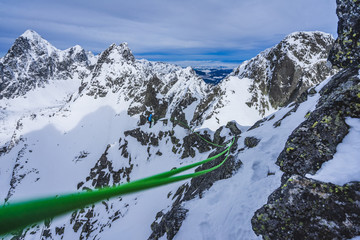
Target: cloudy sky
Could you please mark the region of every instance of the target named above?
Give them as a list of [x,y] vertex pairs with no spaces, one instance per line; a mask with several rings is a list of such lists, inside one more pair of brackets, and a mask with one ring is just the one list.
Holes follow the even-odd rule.
[[34,30],[59,49],[65,49],[77,44],[97,54],[104,50],[112,43],[128,42],[129,46],[137,58],[145,58],[151,60],[176,62],[177,61],[216,61],[226,63],[238,63],[254,56],[263,50],[276,44],[287,35],[295,31],[312,31],[317,30],[331,33],[336,37],[337,20],[335,0],[160,0],[133,0],[129,1],[121,0],[63,0],[59,1],[41,0],[0,0],[0,57],[4,56],[16,38],[28,29]]

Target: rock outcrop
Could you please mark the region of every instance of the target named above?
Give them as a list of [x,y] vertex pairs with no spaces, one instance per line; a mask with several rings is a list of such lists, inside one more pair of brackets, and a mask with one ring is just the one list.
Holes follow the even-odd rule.
[[277,163],[284,172],[290,174],[298,174],[304,176],[308,173],[314,174],[321,167],[323,163],[331,159],[335,153],[337,146],[347,134],[349,128],[345,122],[346,117],[360,118],[360,99],[358,96],[360,89],[360,82],[357,69],[348,69],[337,74],[332,79],[320,92],[321,97],[315,111],[311,112],[307,117],[308,119],[301,124],[289,137],[284,149],[278,158]]
[[337,14],[339,19],[338,26],[338,37],[331,51],[328,60],[335,66],[339,68],[349,67],[354,66],[359,66],[360,62],[360,2],[357,0],[337,0]]
[[320,182],[302,177],[298,175],[292,175],[282,187],[278,189],[270,196],[267,204],[262,208],[256,212],[252,220],[253,229],[257,234],[261,234],[264,239],[276,239],[280,240],[285,239],[349,239],[360,234],[360,209],[358,205],[360,187],[360,183],[348,183],[343,186],[339,186],[329,183]]
[[350,68],[339,73],[320,91],[321,97],[315,111],[308,114],[307,118],[289,137],[284,149],[279,156],[277,162],[284,174],[282,178],[282,186],[269,197],[267,204],[257,211],[252,220],[253,230],[265,239],[348,239],[360,234],[359,216],[360,210],[358,203],[360,199],[360,184],[356,182],[340,186],[328,183],[319,182],[305,177],[308,173],[315,174],[321,167],[324,162],[331,160],[336,152],[336,148],[348,132],[348,126],[345,121],[345,117],[360,118],[360,80],[358,76],[358,69]]
[[[170,210],[166,212],[160,211],[157,215],[155,221],[151,224],[152,233],[148,239],[158,239],[162,237],[166,234],[166,239],[173,239],[176,234],[179,230],[186,217],[188,210],[181,205],[186,202],[198,197],[202,198],[204,192],[210,188],[217,181],[229,178],[242,166],[242,162],[237,157],[237,140],[240,135],[236,135],[229,127],[230,135],[235,136],[235,143],[227,160],[221,168],[217,170],[195,178],[191,179],[190,185],[187,183],[178,188],[178,190],[174,193],[169,193],[168,197],[171,197],[174,201]],[[225,156],[223,155],[215,160],[202,165],[195,170],[195,172],[211,168],[219,164],[224,160]],[[219,148],[208,156],[209,158],[223,151],[225,149]],[[197,140],[200,152],[202,148],[206,147],[204,141],[201,145]],[[189,135],[190,139],[195,139],[200,137]],[[222,131],[223,127],[221,127],[218,132]],[[240,130],[236,131],[240,134]],[[226,135],[222,138],[225,139]],[[229,126],[233,126],[231,123]],[[223,144],[223,141],[219,142]]]
[[[280,107],[285,106],[294,101],[303,93],[308,89],[329,77],[337,72],[328,67],[327,58],[334,41],[333,37],[329,34],[321,32],[296,32],[287,36],[277,45],[262,52],[255,57],[249,60],[244,62],[231,73],[228,77],[224,79],[212,89],[212,94],[209,94],[198,107],[197,112],[201,112],[204,119],[216,119],[217,125],[224,125],[230,120],[234,119],[241,125],[252,125],[255,121],[259,120],[266,115],[270,114]],[[227,115],[226,113],[232,111],[231,118],[225,119]],[[239,99],[237,104],[231,105],[237,97]],[[235,111],[239,109],[239,114]],[[246,120],[251,118],[251,122]]]
[[[249,105],[255,105],[260,102],[260,97],[255,94],[259,88],[261,91],[261,95],[268,95],[271,106],[275,108],[284,106],[293,101],[310,87],[319,83],[334,72],[326,66],[326,60],[334,41],[331,35],[320,32],[297,32],[289,35],[273,48],[268,49],[249,61],[242,64],[234,71],[234,75],[240,78],[247,78],[254,79],[253,86],[250,90],[253,94],[253,99],[249,100]],[[258,105],[259,109],[266,107]]]
[[314,174],[321,168],[323,163],[332,159],[336,151],[338,145],[348,133],[349,128],[344,119],[348,117],[360,119],[360,96],[359,53],[360,17],[359,10],[360,2],[349,0],[338,0],[337,13],[339,17],[338,38],[329,56],[329,60],[337,67],[345,68],[333,77],[319,92],[320,96],[316,109],[305,116],[306,120],[296,128],[289,137],[284,149],[279,156],[277,162],[284,174],[282,178],[282,185],[268,198],[268,202],[256,212],[252,219],[253,230],[264,239],[349,239],[360,235],[360,182],[350,182],[342,186],[317,181],[306,177],[307,173]]

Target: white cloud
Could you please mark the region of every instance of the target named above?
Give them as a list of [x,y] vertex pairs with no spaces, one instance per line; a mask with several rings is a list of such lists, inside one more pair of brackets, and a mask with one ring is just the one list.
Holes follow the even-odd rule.
[[42,36],[60,48],[67,48],[73,45],[78,44],[97,53],[103,50],[112,43],[127,42],[135,53],[156,52],[177,52],[181,49],[196,49],[204,54],[208,51],[223,50],[253,50],[264,49],[277,43],[286,35],[294,31],[307,30],[319,30],[335,34],[337,22],[334,0],[304,0],[300,1],[290,0],[199,0],[195,1],[185,0],[180,1],[158,0],[140,0],[128,1],[110,0],[106,1],[70,0],[58,1],[36,0],[32,1],[21,0],[0,2],[0,33],[13,32],[14,39],[28,28],[38,31]]

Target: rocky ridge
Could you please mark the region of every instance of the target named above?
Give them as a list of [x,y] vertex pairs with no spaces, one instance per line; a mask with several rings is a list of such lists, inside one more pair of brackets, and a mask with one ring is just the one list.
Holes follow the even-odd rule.
[[35,32],[31,30],[28,30],[18,38],[5,56],[0,61],[0,99],[5,98],[12,98],[24,95],[29,91],[38,87],[44,87],[46,83],[54,80],[69,79],[77,78],[81,80],[90,74],[93,64],[96,59],[91,52],[87,52],[78,45],[62,51],[57,49]]
[[[179,187],[175,193],[169,193],[169,197],[171,197],[173,201],[171,208],[167,212],[161,211],[157,213],[155,220],[151,225],[152,232],[148,239],[158,239],[166,235],[166,239],[173,239],[179,230],[189,210],[183,206],[186,202],[198,197],[202,198],[203,194],[217,181],[229,178],[240,168],[242,164],[241,160],[237,156],[237,143],[232,148],[231,154],[229,155],[228,159],[219,171],[214,171],[202,176],[191,179],[190,183],[187,183]],[[209,140],[219,144],[223,144],[225,139],[234,136],[236,143],[241,132],[236,126],[229,122],[228,126],[219,128],[214,134],[214,138]],[[211,168],[219,164],[224,160],[225,156],[223,156],[215,160],[205,164],[195,169],[195,172]],[[209,158],[223,151],[224,150],[220,148],[211,153],[208,157]],[[207,144],[200,140],[200,144],[204,146]],[[185,137],[184,140],[184,144],[186,147],[187,142]],[[234,131],[230,128],[237,129]],[[197,138],[197,136],[192,136]]]
[[360,184],[356,182],[340,186],[334,184],[321,182],[305,177],[306,174],[315,174],[325,162],[331,160],[336,152],[337,146],[348,133],[349,126],[345,122],[346,117],[360,118],[360,99],[357,95],[360,91],[360,80],[358,74],[358,69],[347,69],[334,76],[331,80],[320,92],[321,97],[314,111],[306,115],[307,120],[300,124],[289,137],[276,162],[284,173],[282,180],[282,186],[275,191],[268,199],[268,203],[256,212],[252,220],[253,229],[257,234],[261,234],[264,239],[288,239],[289,234],[293,237],[297,236],[301,239],[348,239],[360,234],[359,216],[360,210],[356,202],[360,200]]
[[[221,151],[202,142],[190,131],[177,122],[175,118],[193,127],[200,126],[206,115],[206,109],[214,103],[217,96],[222,90],[216,86],[211,90],[196,75],[191,68],[182,69],[173,65],[136,60],[126,44],[113,45],[102,53],[93,64],[90,73],[83,78],[81,87],[63,107],[47,114],[24,118],[18,123],[24,128],[19,128],[16,136],[22,139],[12,148],[1,152],[5,163],[16,156],[17,165],[12,171],[9,201],[25,183],[36,190],[39,182],[46,178],[33,155],[40,152],[42,157],[50,159],[55,158],[53,154],[65,152],[61,161],[69,166],[67,175],[71,177],[71,170],[76,169],[77,180],[68,189],[90,190],[94,188],[119,184],[144,176],[148,167],[157,172],[214,155]],[[70,236],[76,239],[95,239],[109,237],[108,233],[119,236],[126,231],[132,231],[130,237],[139,236],[139,226],[149,239],[167,238],[172,239],[179,233],[191,216],[190,202],[199,202],[203,205],[217,203],[208,197],[211,189],[232,178],[239,180],[239,171],[246,168],[242,181],[253,186],[236,189],[238,182],[232,182],[238,194],[229,206],[221,206],[230,214],[238,206],[248,206],[238,200],[243,193],[257,194],[251,188],[259,183],[266,184],[280,178],[278,172],[265,160],[274,158],[270,143],[283,138],[276,136],[266,136],[266,130],[280,131],[288,128],[286,121],[300,111],[301,105],[308,97],[316,93],[316,88],[302,93],[297,101],[288,107],[289,111],[274,114],[258,122],[246,132],[235,122],[230,122],[214,131],[202,128],[199,132],[204,138],[221,145],[235,136],[236,140],[229,159],[223,167],[205,176],[196,178],[183,184],[169,186],[166,191],[155,189],[154,194],[144,193],[107,200],[72,213],[64,221],[48,220],[41,224],[26,229],[9,237],[24,239],[31,238],[62,239]],[[289,237],[288,232],[296,236],[299,231],[307,231],[309,236],[318,236],[320,231],[326,231],[327,236],[343,237],[358,235],[357,217],[358,183],[348,184],[342,187],[317,182],[303,176],[314,171],[333,155],[334,147],[347,134],[343,119],[348,116],[358,117],[358,79],[355,69],[339,73],[320,93],[321,98],[316,109],[309,114],[303,125],[309,128],[307,137],[317,142],[302,150],[301,128],[295,128],[277,161],[284,173],[282,186],[272,194],[267,205],[255,213],[252,223],[254,232],[268,238],[280,239]],[[27,126],[43,121],[56,125],[60,131],[50,135],[48,129],[41,129],[34,135],[25,132]],[[57,123],[77,121],[76,115],[79,106],[91,106],[85,118],[70,130]],[[240,234],[226,236],[252,236],[248,229],[236,223],[236,219],[242,216],[242,211],[233,220],[232,231]],[[324,204],[339,207],[340,216],[336,219],[326,215],[332,209],[324,208]],[[146,125],[146,115],[151,112],[157,117],[154,127],[150,129]],[[296,158],[297,151],[305,153],[307,149],[319,158]],[[97,104],[108,104],[112,104],[110,109],[97,109]],[[265,156],[252,162],[256,152],[264,152]],[[320,207],[304,214],[304,210],[315,204]],[[217,162],[211,162],[195,170],[198,171],[212,166]],[[308,167],[298,168],[297,161],[309,163]],[[44,152],[41,143],[52,149],[51,154]],[[336,134],[332,142],[326,141],[330,134]],[[83,136],[78,143],[72,139],[77,136]],[[151,209],[143,209],[146,204],[153,204]],[[142,219],[135,215],[138,210],[142,212]],[[127,109],[123,112],[112,110],[117,108]],[[281,230],[273,229],[273,224],[280,226]],[[215,219],[223,210],[214,212]],[[326,113],[327,109],[333,109],[329,117]],[[326,225],[330,222],[336,228],[332,229]],[[225,196],[222,200],[230,199],[234,196]],[[320,146],[323,152],[317,151],[316,146]],[[200,229],[208,222],[201,222]],[[56,179],[56,174],[47,180]],[[46,134],[46,139],[38,138]],[[331,133],[330,128],[338,129]],[[136,225],[139,221],[145,225]]]
[[359,21],[360,15],[360,3],[356,0],[350,1],[337,0],[337,14],[339,19],[338,26],[338,36],[329,56],[330,62],[335,66],[339,68],[355,66],[360,64],[360,57],[359,53],[360,45],[360,25]]
[[[267,203],[262,208],[258,209],[252,219],[252,226],[257,235],[262,235],[263,239],[323,239],[349,239],[360,235],[360,209],[359,205],[360,199],[360,185],[358,181],[346,183],[342,186],[313,180],[307,174],[315,174],[323,164],[333,158],[337,148],[349,131],[349,127],[345,120],[349,117],[360,119],[360,84],[359,67],[357,61],[358,43],[353,42],[353,38],[360,34],[359,29],[353,26],[355,22],[359,22],[360,16],[358,11],[360,4],[356,1],[338,0],[337,13],[339,17],[338,33],[339,37],[330,53],[329,58],[333,65],[339,67],[347,67],[336,74],[320,92],[321,97],[314,111],[310,112],[304,117],[308,118],[297,127],[289,137],[284,149],[276,161],[284,173],[281,187],[271,194]],[[351,36],[347,33],[351,30]],[[342,51],[347,52],[344,56]]]
[[[277,45],[262,52],[250,60],[244,62],[219,84],[213,88],[213,93],[203,102],[211,102],[210,106],[206,104],[198,106],[198,111],[206,111],[205,119],[219,117],[220,118],[222,111],[232,100],[232,95],[237,91],[234,86],[242,84],[247,88],[246,93],[241,93],[247,97],[243,108],[248,109],[253,109],[259,115],[258,120],[273,112],[280,107],[285,106],[295,100],[305,91],[311,87],[319,83],[336,72],[327,66],[327,57],[334,42],[333,36],[322,32],[298,32],[290,34],[286,37]],[[243,116],[236,120],[241,124],[242,119],[247,117]]]
[[[260,89],[262,94],[268,94],[270,105],[275,108],[284,106],[292,102],[310,87],[319,83],[335,72],[326,66],[326,60],[334,41],[333,37],[329,34],[318,32],[296,32],[287,36],[278,44],[272,48],[266,50],[247,62],[240,66],[232,73],[239,78],[247,78],[254,79],[253,86],[249,90],[254,93],[253,98],[249,103],[250,105],[258,103],[255,90]],[[264,108],[259,106],[259,110]]]
[[[39,123],[43,119],[65,121],[72,119],[76,122],[77,106],[83,111],[84,106],[91,106],[89,114],[100,105],[110,101],[113,108],[121,108],[127,110],[116,114],[108,107],[104,109],[100,108],[101,116],[109,111],[112,119],[125,118],[124,123],[131,122],[129,128],[121,129],[112,139],[118,139],[116,144],[108,142],[103,146],[99,141],[103,133],[98,132],[95,146],[89,150],[85,147],[76,150],[64,163],[68,160],[74,168],[88,161],[88,174],[75,183],[76,189],[89,190],[130,181],[134,177],[133,170],[137,171],[143,163],[138,159],[143,157],[142,152],[147,153],[147,159],[149,163],[154,157],[163,155],[161,146],[171,143],[173,150],[164,156],[170,158],[178,158],[188,160],[190,156],[198,155],[197,150],[205,154],[213,149],[208,147],[193,137],[184,140],[173,132],[175,127],[184,135],[188,130],[177,123],[176,119],[189,125],[194,113],[194,107],[206,94],[209,88],[195,73],[190,67],[185,69],[170,64],[149,62],[145,60],[136,60],[125,42],[119,45],[113,44],[91,62],[91,65],[85,67],[87,72],[82,76],[80,89],[74,89],[74,93],[63,105],[44,109],[39,112],[27,113],[20,119],[17,125],[30,127]],[[53,223],[50,219],[42,228],[38,225],[12,235],[16,238],[22,239],[37,236],[41,238],[63,238],[68,230],[82,238],[90,238],[99,234],[105,229],[109,228],[113,222],[124,217],[130,206],[134,207],[135,202],[127,200],[122,203],[122,197],[109,202],[105,200],[101,206],[93,206],[73,212],[70,219],[70,224],[61,224]],[[1,144],[1,153],[6,161],[11,161],[11,155],[21,149],[17,154],[16,166],[12,170],[10,187],[4,202],[12,201],[16,196],[16,191],[25,184],[35,184],[43,179],[42,175],[41,166],[30,160],[31,154],[37,150],[27,148],[29,143],[32,147],[40,144],[26,133],[23,128],[17,127],[10,141]],[[9,53],[13,53],[13,48],[19,48],[20,54],[14,56],[10,54],[5,55],[4,68],[8,62],[18,61],[24,64],[41,64],[41,59],[52,62],[62,58],[64,54],[52,46],[33,31],[28,31],[18,39]],[[28,85],[28,78],[24,80],[24,85],[11,85],[13,81],[6,79],[8,86],[13,86],[16,93],[10,96],[5,94],[10,92],[10,87],[3,90],[4,95],[7,105],[17,101],[17,97],[41,86],[47,87],[46,83],[59,79],[73,81],[72,76],[62,75],[60,70],[56,70],[54,74],[44,74],[42,78],[34,75],[32,70],[24,71],[25,76],[34,76],[38,85]],[[156,118],[154,127],[161,129],[158,134],[148,133],[148,126],[143,126],[146,122],[146,117],[151,111]],[[54,142],[67,136],[72,135],[72,131],[58,135],[40,127],[41,131],[49,138],[47,142]],[[74,137],[84,134],[91,135],[94,129],[86,127],[86,119],[82,124],[74,127],[78,132]],[[121,162],[115,161],[112,154],[117,151],[121,151],[120,158]],[[30,42],[31,47],[27,48],[17,42]],[[99,222],[98,218],[103,215],[113,216]],[[77,62],[69,63],[69,68],[73,69],[77,67]],[[142,151],[131,149],[138,142]],[[5,106],[3,118],[6,119],[8,110]],[[50,182],[57,177],[52,176]],[[100,153],[97,157],[94,151]],[[231,125],[234,130],[236,125]],[[55,63],[54,68],[59,67]],[[44,48],[43,53],[39,50]],[[88,141],[83,138],[82,142]],[[53,145],[59,146],[58,142]]]
[[188,124],[192,119],[183,112],[189,105],[198,103],[206,96],[209,91],[209,86],[198,77],[193,69],[189,67],[184,69],[175,65],[158,62],[151,62],[144,60],[136,60],[126,43],[118,45],[114,44],[100,54],[91,74],[88,78],[83,81],[78,93],[77,98],[85,94],[89,96],[104,98],[108,93],[117,94],[128,104],[127,113],[131,116],[140,116],[139,125],[145,125],[145,117],[152,112],[158,120],[170,114],[172,120],[175,116],[180,120]]

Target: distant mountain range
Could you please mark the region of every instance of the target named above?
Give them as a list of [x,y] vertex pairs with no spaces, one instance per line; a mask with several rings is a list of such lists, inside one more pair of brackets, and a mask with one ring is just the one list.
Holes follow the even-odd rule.
[[[360,235],[359,217],[360,185],[354,171],[359,168],[356,158],[360,153],[353,147],[346,156],[349,162],[331,167],[328,163],[345,160],[339,149],[355,146],[360,123],[359,68],[352,66],[346,69],[332,69],[326,62],[335,40],[328,34],[320,32],[297,32],[289,35],[277,45],[244,62],[232,71],[221,69],[203,69],[184,68],[171,64],[136,59],[126,43],[113,44],[97,56],[77,46],[64,50],[58,50],[34,31],[28,30],[18,38],[0,62],[0,204],[8,204],[19,200],[79,191],[90,191],[97,188],[121,184],[212,157],[223,151],[222,147],[215,147],[202,140],[192,131],[197,131],[203,138],[218,145],[224,145],[236,137],[225,165],[203,176],[142,192],[116,197],[28,227],[0,237],[8,239],[259,239],[261,234],[265,239],[347,239]],[[211,168],[223,160],[224,156],[198,167],[195,171]],[[334,169],[341,179],[341,183],[326,179]],[[153,113],[154,123],[150,129],[146,117]],[[190,125],[191,131],[179,122]]]
[[213,84],[217,84],[226,77],[234,70],[232,69],[225,68],[219,67],[202,67],[196,68],[198,67],[194,67],[194,69],[197,75],[199,75],[206,83]]

